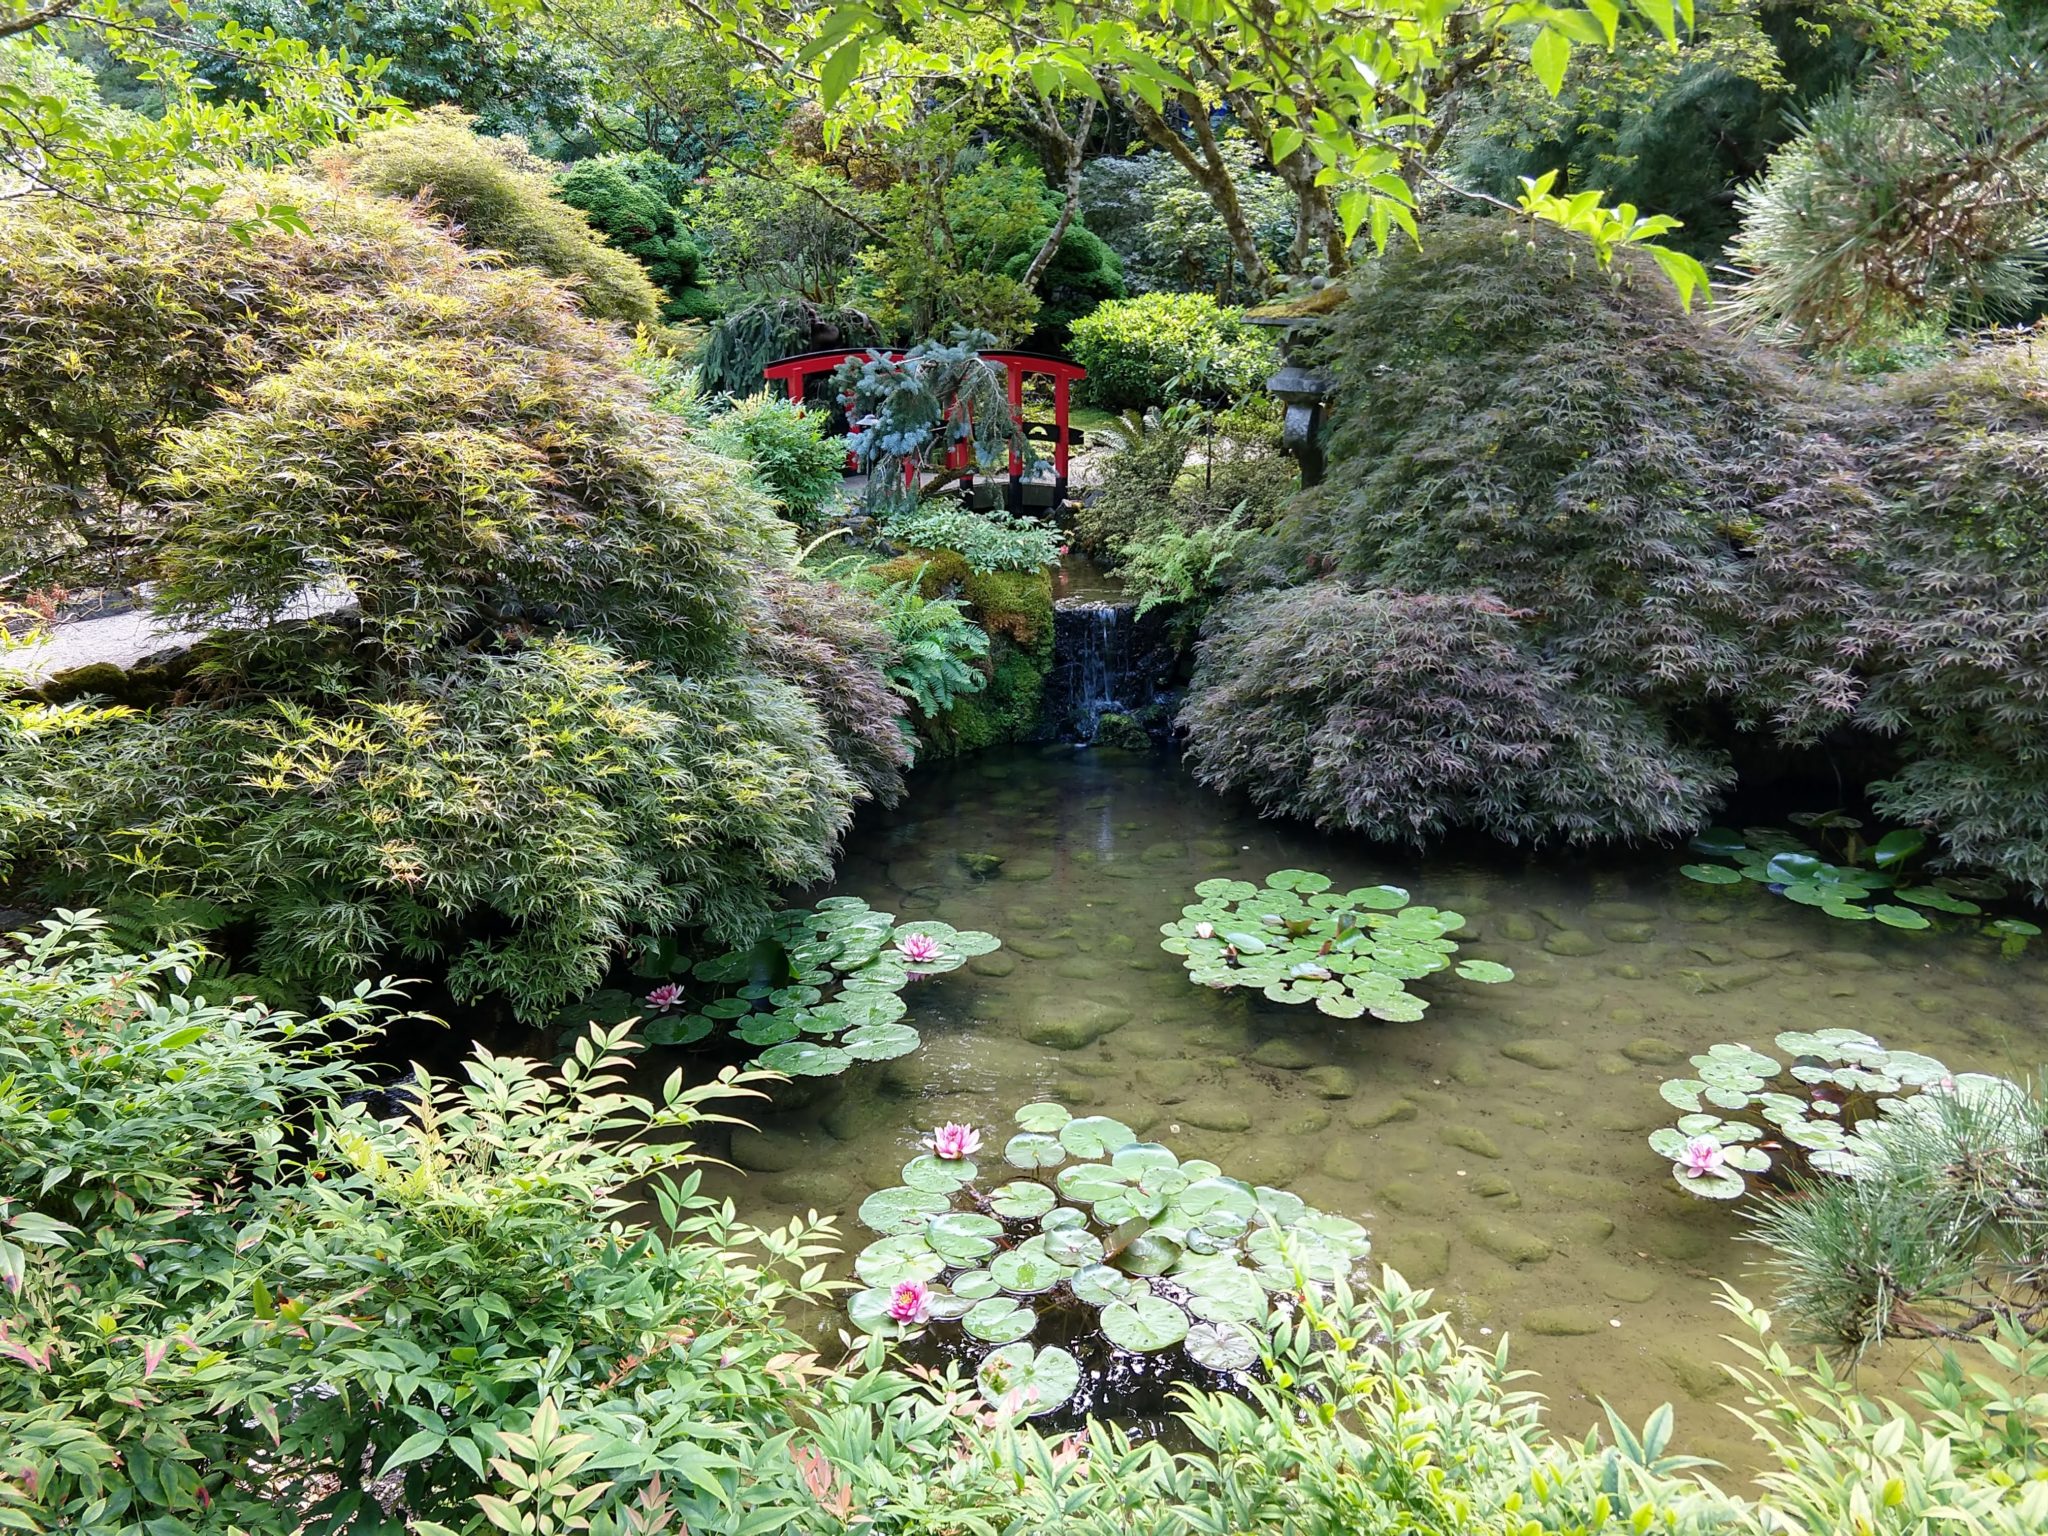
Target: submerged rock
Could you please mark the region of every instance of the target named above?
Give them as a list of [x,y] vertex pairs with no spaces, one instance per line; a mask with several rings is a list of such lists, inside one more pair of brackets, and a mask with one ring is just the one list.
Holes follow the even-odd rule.
[[1519,1265],[1544,1261],[1551,1255],[1552,1245],[1544,1238],[1530,1231],[1488,1218],[1480,1217],[1467,1220],[1461,1227],[1468,1240],[1483,1251],[1512,1264]]
[[1621,1047],[1621,1053],[1632,1061],[1644,1065],[1659,1066],[1668,1065],[1680,1060],[1683,1054],[1674,1044],[1656,1037],[1645,1036],[1629,1041]]
[[1311,1068],[1301,1074],[1301,1080],[1308,1084],[1322,1097],[1329,1099],[1347,1099],[1354,1096],[1357,1090],[1357,1076],[1351,1069],[1336,1065],[1324,1065]]
[[1414,1285],[1430,1284],[1444,1277],[1449,1267],[1449,1238],[1444,1232],[1426,1228],[1411,1228],[1392,1234],[1375,1255]]
[[1371,1100],[1352,1108],[1345,1117],[1351,1126],[1360,1130],[1370,1130],[1394,1123],[1418,1119],[1420,1106],[1406,1096]]
[[1546,952],[1563,957],[1583,957],[1598,953],[1600,947],[1597,941],[1580,929],[1565,928],[1552,933],[1544,939],[1542,947]]
[[994,978],[1010,975],[1016,970],[1018,962],[1016,956],[1004,950],[996,950],[988,954],[973,957],[968,961],[967,968],[973,974]]
[[1579,1053],[1561,1042],[1549,1039],[1526,1039],[1508,1042],[1500,1048],[1500,1054],[1529,1066],[1546,1071],[1562,1070],[1579,1060]]
[[1180,1121],[1205,1130],[1236,1134],[1248,1131],[1253,1123],[1250,1113],[1240,1105],[1229,1100],[1215,1097],[1206,1097],[1189,1100],[1177,1106],[1174,1114]]
[[1538,1308],[1524,1314],[1523,1325],[1528,1332],[1538,1335],[1558,1337],[1590,1335],[1606,1328],[1606,1320],[1591,1308],[1562,1306]]
[[1024,1039],[1032,1043],[1062,1050],[1080,1050],[1130,1021],[1131,1011],[1127,1008],[1097,999],[1083,999],[1072,1002],[1049,1004],[1061,1011],[1027,1020],[1020,1031]]
[[1300,1071],[1314,1065],[1314,1058],[1297,1043],[1285,1038],[1273,1038],[1262,1043],[1251,1055],[1250,1059],[1256,1064],[1281,1070]]
[[1500,1159],[1503,1155],[1497,1143],[1483,1130],[1475,1126],[1453,1124],[1442,1127],[1439,1132],[1439,1137],[1445,1144],[1491,1159]]
[[983,851],[959,853],[958,860],[972,878],[987,879],[994,877],[1003,867],[1006,859],[1001,855]]

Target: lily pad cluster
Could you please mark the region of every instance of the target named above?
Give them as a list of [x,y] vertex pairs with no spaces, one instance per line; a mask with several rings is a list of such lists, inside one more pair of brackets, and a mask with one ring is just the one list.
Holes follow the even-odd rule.
[[879,1236],[858,1255],[854,1268],[863,1287],[849,1301],[850,1320],[863,1331],[894,1337],[927,1327],[945,1349],[975,1363],[980,1391],[990,1403],[1028,1416],[1054,1412],[1135,1355],[1228,1375],[1250,1371],[1261,1359],[1260,1333],[1276,1298],[1347,1277],[1369,1250],[1368,1234],[1357,1223],[1313,1210],[1294,1194],[1229,1178],[1214,1162],[1181,1158],[1108,1116],[1075,1116],[1057,1103],[1035,1103],[1016,1111],[1017,1130],[994,1158],[917,1156],[904,1166],[901,1184],[869,1195],[858,1218]]
[[1659,1092],[1666,1101],[1684,1113],[1675,1125],[1651,1133],[1650,1147],[1673,1162],[1673,1178],[1688,1194],[1730,1200],[1746,1192],[1746,1178],[1779,1172],[1859,1175],[1868,1169],[1871,1147],[1859,1129],[1875,1116],[1895,1112],[1906,1096],[1921,1091],[1954,1092],[1958,1080],[1936,1059],[1918,1052],[1890,1050],[1868,1034],[1846,1028],[1778,1033],[1775,1043],[1784,1060],[1740,1044],[1718,1044],[1691,1059],[1696,1075],[1664,1082]]
[[[1388,884],[1337,892],[1328,875],[1289,868],[1269,875],[1263,886],[1228,878],[1206,880],[1195,888],[1196,903],[1183,907],[1180,919],[1162,925],[1163,950],[1181,956],[1193,982],[1217,988],[1252,987],[1277,1003],[1308,1004],[1333,1017],[1410,1022],[1421,1019],[1428,1003],[1407,990],[1407,984],[1451,967],[1459,944],[1449,936],[1465,927],[1462,914],[1425,905],[1412,905],[1408,891]],[[1492,961],[1469,959],[1456,965],[1456,974],[1465,980],[1491,984],[1512,980],[1512,970]]]
[[[1793,834],[1776,828],[1709,829],[1691,840],[1692,848],[1721,862],[1688,863],[1679,872],[1697,883],[1726,886],[1753,883],[1841,920],[1878,923],[1894,928],[1916,930],[1932,927],[1932,913],[1971,919],[1986,917],[1980,901],[2001,899],[2008,893],[1998,882],[1972,877],[1944,876],[1917,880],[1906,868],[1926,849],[1926,834],[1914,829],[1895,830],[1868,844],[1860,839],[1860,821],[1835,813],[1802,818],[1810,830],[1835,834],[1839,847],[1828,858]],[[2020,918],[2000,917],[1985,920],[1984,931],[2002,940],[2007,953],[2017,953],[2041,928]]]
[[[696,962],[665,944],[651,949],[640,970],[650,980],[667,977],[640,999],[621,992],[612,1006],[648,1016],[646,1039],[656,1044],[692,1044],[719,1033],[762,1050],[750,1064],[798,1077],[836,1076],[859,1062],[882,1061],[909,1054],[922,1042],[901,995],[911,982],[955,970],[971,958],[1001,947],[996,936],[935,921],[902,923],[853,896],[833,896],[813,908],[781,911],[756,944]],[[586,1006],[601,1007],[612,995],[601,993]]]

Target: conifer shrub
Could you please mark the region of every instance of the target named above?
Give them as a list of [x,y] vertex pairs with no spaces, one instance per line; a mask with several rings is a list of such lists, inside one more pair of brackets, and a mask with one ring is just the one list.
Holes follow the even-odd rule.
[[1420,843],[1466,828],[1518,843],[1558,836],[1577,843],[1667,837],[1701,825],[1733,777],[1723,754],[1679,740],[1655,713],[1574,681],[1569,670],[1543,654],[1514,616],[1484,597],[1351,590],[1327,579],[1291,589],[1243,593],[1215,609],[1200,646],[1193,684],[1180,716],[1190,766],[1203,783],[1248,793],[1261,810],[1385,840]]
[[658,321],[664,297],[637,260],[605,243],[582,213],[562,200],[545,166],[518,138],[492,138],[473,133],[468,116],[449,108],[433,108],[407,122],[369,133],[334,158],[355,186],[382,196],[419,200],[470,249],[499,251],[511,260],[573,283],[586,314],[631,325],[653,325]]
[[[1037,290],[1041,301],[1030,343],[1037,347],[1059,351],[1069,343],[1072,324],[1106,301],[1123,299],[1127,293],[1120,256],[1076,219],[1063,235],[1060,247],[1040,275]],[[1039,230],[1028,248],[1010,257],[1003,267],[1004,275],[1020,282],[1050,230]]]
[[683,226],[677,206],[689,184],[683,171],[657,154],[646,152],[605,155],[578,163],[556,180],[560,199],[582,212],[611,245],[638,259],[668,299],[664,312],[672,319],[702,318],[704,256],[700,247]]

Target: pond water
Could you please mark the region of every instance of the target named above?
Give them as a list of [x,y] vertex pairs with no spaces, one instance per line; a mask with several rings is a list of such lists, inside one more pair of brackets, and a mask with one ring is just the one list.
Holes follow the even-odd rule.
[[[813,1210],[838,1216],[850,1249],[869,1239],[852,1214],[868,1191],[892,1184],[923,1133],[948,1119],[1008,1132],[1014,1108],[1041,1098],[1121,1119],[1144,1135],[1252,1181],[1282,1186],[1372,1229],[1375,1258],[1428,1285],[1475,1343],[1512,1335],[1514,1363],[1535,1372],[1559,1432],[1583,1433],[1605,1397],[1637,1424],[1661,1401],[1678,1405],[1681,1447],[1743,1469],[1754,1461],[1745,1432],[1712,1404],[1736,1399],[1714,1362],[1733,1357],[1714,1298],[1717,1276],[1740,1281],[1754,1255],[1734,1210],[1682,1194],[1643,1138],[1675,1117],[1657,1093],[1691,1053],[1728,1039],[1768,1048],[1778,1030],[1848,1025],[1964,1069],[2022,1073],[2048,1058],[2048,950],[2007,961],[1988,940],[1840,922],[1753,888],[1702,887],[1680,877],[1672,853],[1519,861],[1496,850],[1417,859],[1255,815],[1198,787],[1166,759],[1056,748],[919,772],[904,806],[863,818],[832,887],[906,919],[933,917],[1000,935],[1005,948],[907,994],[925,1044],[910,1057],[798,1085],[729,1148],[736,1170],[708,1180],[761,1222]],[[1342,887],[1388,881],[1469,917],[1459,958],[1495,958],[1515,968],[1514,983],[1478,987],[1443,974],[1412,986],[1432,1004],[1420,1023],[1348,1021],[1191,985],[1157,932],[1210,876],[1259,879],[1286,866],[1325,871]],[[1912,1353],[1897,1349],[1870,1369],[1877,1387],[1910,1374]],[[968,854],[1002,857],[993,879],[970,874]]]

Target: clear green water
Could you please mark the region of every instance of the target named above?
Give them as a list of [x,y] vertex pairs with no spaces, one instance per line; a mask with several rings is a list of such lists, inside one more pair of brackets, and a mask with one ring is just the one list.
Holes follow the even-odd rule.
[[[1637,1423],[1661,1401],[1677,1404],[1684,1447],[1742,1468],[1754,1460],[1743,1431],[1711,1405],[1735,1399],[1713,1362],[1732,1357],[1713,1298],[1717,1276],[1742,1281],[1755,1254],[1734,1211],[1681,1194],[1643,1137],[1672,1117],[1656,1091],[1690,1053],[1730,1038],[1766,1047],[1779,1029],[1847,1024],[1967,1069],[2019,1072],[2048,1059],[2048,954],[2006,961],[1984,940],[1842,923],[1760,891],[1700,887],[1675,874],[1678,856],[1515,863],[1496,853],[1415,861],[1299,826],[1268,822],[1201,790],[1167,762],[1061,749],[919,773],[906,805],[862,820],[834,885],[904,919],[931,916],[1000,934],[1006,948],[907,994],[926,1043],[915,1055],[822,1084],[795,1084],[730,1150],[740,1170],[711,1180],[756,1219],[834,1213],[854,1249],[865,1240],[852,1213],[868,1190],[891,1184],[922,1133],[948,1119],[1007,1129],[1014,1107],[1042,1097],[1120,1118],[1154,1139],[1367,1224],[1377,1259],[1428,1285],[1474,1341],[1512,1336],[1515,1363],[1536,1372],[1559,1431],[1582,1432],[1607,1398]],[[1157,937],[1197,881],[1221,874],[1256,880],[1283,866],[1322,869],[1342,886],[1389,880],[1467,916],[1479,938],[1462,952],[1511,964],[1516,982],[1483,988],[1442,975],[1416,985],[1432,1006],[1419,1024],[1350,1022],[1191,985]],[[1074,1049],[1033,1042],[1079,1021],[1105,1032]],[[1872,1366],[1873,1386],[1909,1374],[1914,1358],[1902,1350]],[[962,854],[1002,855],[997,878],[972,878]]]

